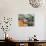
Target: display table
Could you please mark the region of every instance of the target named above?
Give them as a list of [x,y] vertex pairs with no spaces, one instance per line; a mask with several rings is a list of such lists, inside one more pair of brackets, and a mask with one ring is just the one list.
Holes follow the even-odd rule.
[[8,41],[6,42],[15,46],[46,46],[46,40],[43,40],[35,41],[23,40],[5,40]]

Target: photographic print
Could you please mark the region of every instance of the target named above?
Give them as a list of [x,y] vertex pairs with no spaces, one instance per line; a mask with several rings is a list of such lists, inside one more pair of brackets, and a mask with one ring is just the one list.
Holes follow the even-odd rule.
[[21,26],[34,26],[34,16],[31,14],[19,14],[18,17],[18,25]]

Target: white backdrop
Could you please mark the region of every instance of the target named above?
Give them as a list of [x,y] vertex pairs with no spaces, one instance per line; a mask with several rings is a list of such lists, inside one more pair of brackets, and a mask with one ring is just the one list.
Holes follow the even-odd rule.
[[[35,34],[37,35],[37,39],[39,39],[39,40],[44,40],[45,39],[45,35],[46,33],[45,33],[45,15],[46,15],[45,11],[46,12],[46,8],[43,7],[40,7],[40,8],[33,8],[30,5],[28,1],[28,0],[0,0],[0,15],[1,17],[6,16],[7,17],[8,16],[8,17],[13,17],[12,27],[11,27],[10,31],[8,31],[8,34],[11,34],[8,36],[13,37],[13,39],[16,39],[16,40],[26,40],[29,39],[29,37],[31,37]],[[35,25],[33,27],[18,27],[18,24],[17,23],[18,23],[18,20],[17,20],[18,19],[18,14],[28,14],[29,13],[29,14],[34,14],[35,17]],[[4,37],[2,37],[3,36],[2,31],[0,31],[0,39],[4,39]],[[1,19],[1,18],[0,18]],[[45,33],[45,34],[44,33]]]

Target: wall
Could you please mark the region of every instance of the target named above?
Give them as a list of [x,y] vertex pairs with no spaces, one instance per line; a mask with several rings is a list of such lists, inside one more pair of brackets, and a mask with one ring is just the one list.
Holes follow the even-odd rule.
[[[39,7],[41,8],[36,8],[36,9],[31,7],[28,0],[0,0],[0,17],[6,16],[7,17],[13,17],[13,20],[12,25],[10,31],[8,31],[8,34],[10,34],[10,37],[13,37],[13,39],[20,40],[26,40],[30,38],[28,37],[32,37],[35,33],[37,35],[37,39],[42,40],[46,39],[45,38],[44,35],[45,31],[44,33],[45,29],[44,27],[46,26],[44,25],[45,23],[44,19],[45,21],[45,17],[46,13],[45,15],[46,9],[46,8],[42,7],[44,8]],[[34,15],[35,17],[35,25],[32,27],[19,27],[17,23],[18,23],[18,19],[17,21],[18,17],[18,14],[20,13],[24,14],[28,14],[29,13]],[[1,36],[0,36],[0,39],[3,39],[1,38],[5,39]],[[2,35],[1,33],[3,32],[1,31],[0,35]]]

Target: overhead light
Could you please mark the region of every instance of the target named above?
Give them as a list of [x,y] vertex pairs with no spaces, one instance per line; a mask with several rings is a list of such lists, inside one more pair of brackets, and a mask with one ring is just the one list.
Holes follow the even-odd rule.
[[37,8],[41,6],[43,2],[43,0],[29,0],[29,4],[34,8]]

